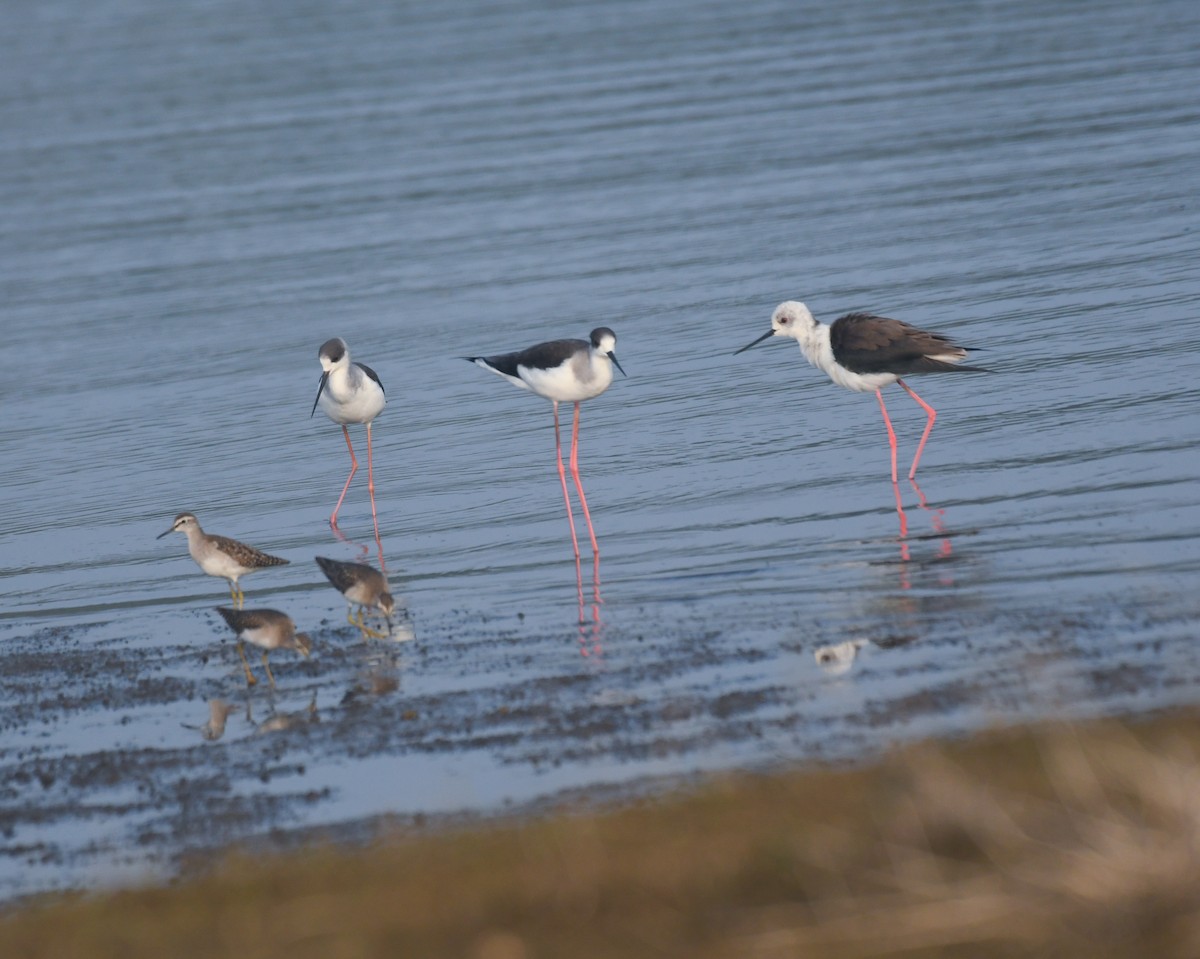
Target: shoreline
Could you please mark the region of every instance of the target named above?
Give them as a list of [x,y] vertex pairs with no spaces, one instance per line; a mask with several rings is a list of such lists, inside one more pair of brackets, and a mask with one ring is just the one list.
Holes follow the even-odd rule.
[[617,956],[646,954],[706,956],[745,955],[885,955],[902,948],[905,955],[1015,955],[1037,944],[1059,955],[1194,955],[1200,947],[1200,888],[1194,868],[1200,857],[1200,710],[1186,707],[1127,720],[1053,721],[989,730],[959,741],[922,741],[852,768],[804,767],[769,773],[712,775],[689,787],[596,809],[577,801],[543,815],[463,824],[424,834],[401,828],[355,849],[316,842],[301,851],[275,854],[226,853],[211,869],[167,885],[80,896],[42,897],[0,917],[0,950],[13,956],[108,956],[201,956],[230,954],[215,929],[235,938],[239,954],[265,957],[321,955]]

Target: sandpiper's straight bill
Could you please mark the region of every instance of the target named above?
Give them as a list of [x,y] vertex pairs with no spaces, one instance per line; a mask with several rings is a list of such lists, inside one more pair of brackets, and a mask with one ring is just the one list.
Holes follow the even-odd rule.
[[232,601],[237,608],[241,608],[244,602],[244,595],[238,582],[240,577],[263,568],[289,564],[289,560],[267,554],[253,547],[227,537],[205,533],[194,514],[183,511],[176,516],[171,527],[156,537],[160,539],[177,530],[187,535],[189,553],[204,572],[211,576],[226,578],[230,581]]
[[614,366],[625,375],[615,355],[616,334],[606,326],[593,329],[588,339],[564,339],[542,343],[520,351],[489,356],[472,356],[465,359],[493,372],[515,385],[552,401],[554,414],[557,466],[568,517],[577,571],[581,610],[583,605],[582,576],[579,568],[580,555],[562,457],[558,406],[560,402],[574,402],[574,420],[570,458],[570,469],[585,518],[593,551],[598,593],[598,568],[599,550],[578,469],[578,444],[581,402],[596,397],[606,390],[612,382]]
[[348,429],[350,423],[365,424],[366,431],[368,462],[368,484],[376,541],[380,539],[374,493],[372,439],[372,422],[384,408],[386,401],[384,389],[379,377],[374,370],[362,363],[352,362],[347,344],[338,336],[327,341],[320,347],[318,357],[323,370],[310,418],[314,415],[318,405],[332,421],[342,426],[351,461],[351,469],[330,519],[330,526],[337,530],[337,515],[358,467]]
[[937,415],[900,377],[920,374],[946,372],[989,372],[981,367],[961,365],[971,348],[958,345],[944,335],[922,330],[900,321],[867,313],[848,313],[827,326],[817,321],[802,302],[788,301],[779,305],[772,314],[771,329],[734,353],[740,353],[772,336],[784,336],[796,339],[805,358],[814,366],[826,373],[834,383],[854,391],[875,392],[885,421],[891,453],[891,476],[893,484],[897,482],[895,434],[881,392],[884,386],[897,383],[926,411],[927,422],[908,475],[910,480],[915,477],[921,455]]
[[294,649],[306,658],[310,655],[312,646],[310,637],[304,633],[297,633],[292,619],[282,612],[271,609],[247,610],[218,607],[218,611],[238,637],[237,648],[242,661],[248,685],[252,686],[257,683],[245,656],[243,641],[260,647],[262,662],[271,686],[276,686],[269,666],[268,651],[279,648]]
[[[348,603],[347,620],[362,632],[364,637],[387,638],[393,631],[392,615],[395,609],[395,602],[384,576],[374,568],[365,564],[341,561],[319,556],[315,560],[331,584],[343,594]],[[388,624],[388,633],[382,633],[372,629],[365,624],[365,613],[367,609],[379,612]],[[354,605],[358,607],[357,618],[353,615]]]

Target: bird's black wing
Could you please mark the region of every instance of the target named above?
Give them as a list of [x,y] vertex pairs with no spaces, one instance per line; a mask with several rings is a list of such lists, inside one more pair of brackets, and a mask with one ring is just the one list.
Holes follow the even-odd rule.
[[473,360],[480,359],[490,367],[507,376],[519,379],[518,367],[537,369],[550,369],[560,366],[572,355],[582,350],[587,351],[589,342],[578,339],[563,339],[539,344],[517,352],[469,359]]
[[361,363],[355,362],[354,365],[358,367],[385,392],[383,385],[378,375],[373,369],[366,365]]
[[830,327],[831,348],[836,361],[850,371],[859,374],[882,373],[911,374],[958,371],[981,371],[981,368],[965,366],[933,358],[947,355],[965,357],[967,350],[944,335],[919,329],[901,321],[868,313],[851,313],[838,318]]
[[361,576],[354,575],[356,571],[373,570],[360,564],[331,560],[324,557],[316,556],[316,561],[332,585],[341,592],[345,592],[361,580]]
[[283,615],[277,611],[265,609],[257,610],[232,609],[225,607],[218,607],[217,612],[221,614],[231,629],[240,634],[246,630],[264,627],[270,623],[273,617],[279,617]]

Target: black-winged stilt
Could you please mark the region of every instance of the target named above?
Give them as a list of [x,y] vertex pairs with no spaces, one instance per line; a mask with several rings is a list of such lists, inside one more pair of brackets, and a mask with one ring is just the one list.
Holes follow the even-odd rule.
[[330,519],[330,526],[337,531],[337,515],[358,466],[347,425],[351,423],[363,423],[366,429],[368,460],[368,486],[377,545],[380,539],[374,492],[371,427],[373,419],[383,410],[386,402],[384,389],[379,377],[374,370],[364,364],[351,361],[348,346],[339,336],[325,342],[319,349],[319,360],[323,370],[316,399],[310,417],[314,415],[318,404],[332,421],[342,426],[352,465],[351,470]]
[[855,391],[876,393],[886,426],[891,454],[891,477],[894,485],[897,481],[897,451],[895,435],[881,391],[884,386],[897,382],[927,413],[927,422],[908,475],[910,481],[915,477],[919,461],[936,419],[936,411],[916,394],[900,377],[919,374],[943,372],[989,372],[981,367],[961,365],[971,348],[960,346],[944,335],[919,329],[901,321],[862,312],[845,314],[828,325],[818,322],[802,302],[788,301],[779,305],[773,312],[770,330],[746,346],[736,351],[735,355],[772,336],[784,336],[796,339],[805,358],[814,366],[826,373],[834,383]]
[[599,549],[578,469],[578,445],[581,402],[602,394],[612,382],[614,366],[625,375],[615,355],[616,334],[608,327],[599,327],[591,332],[588,340],[566,339],[542,343],[517,352],[487,356],[475,356],[463,358],[499,375],[513,384],[552,401],[554,413],[557,466],[570,526],[582,605],[582,579],[579,571],[580,555],[562,457],[558,407],[560,402],[574,402],[574,417],[569,465],[585,518],[598,572]]

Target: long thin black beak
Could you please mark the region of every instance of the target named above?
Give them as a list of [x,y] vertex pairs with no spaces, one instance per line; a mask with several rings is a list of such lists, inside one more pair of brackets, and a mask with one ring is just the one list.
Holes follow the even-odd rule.
[[627,376],[616,357],[614,352],[610,351],[607,355],[622,374],[623,376]]
[[171,528],[155,537],[156,539],[160,539],[166,536],[175,531],[175,527],[173,525]]
[[328,370],[322,374],[320,381],[318,390],[310,416],[310,419],[314,415],[321,395],[325,387],[329,374]]
[[770,329],[764,334],[745,346],[735,352],[733,355],[736,355],[747,350],[768,338],[774,335],[774,329]]

